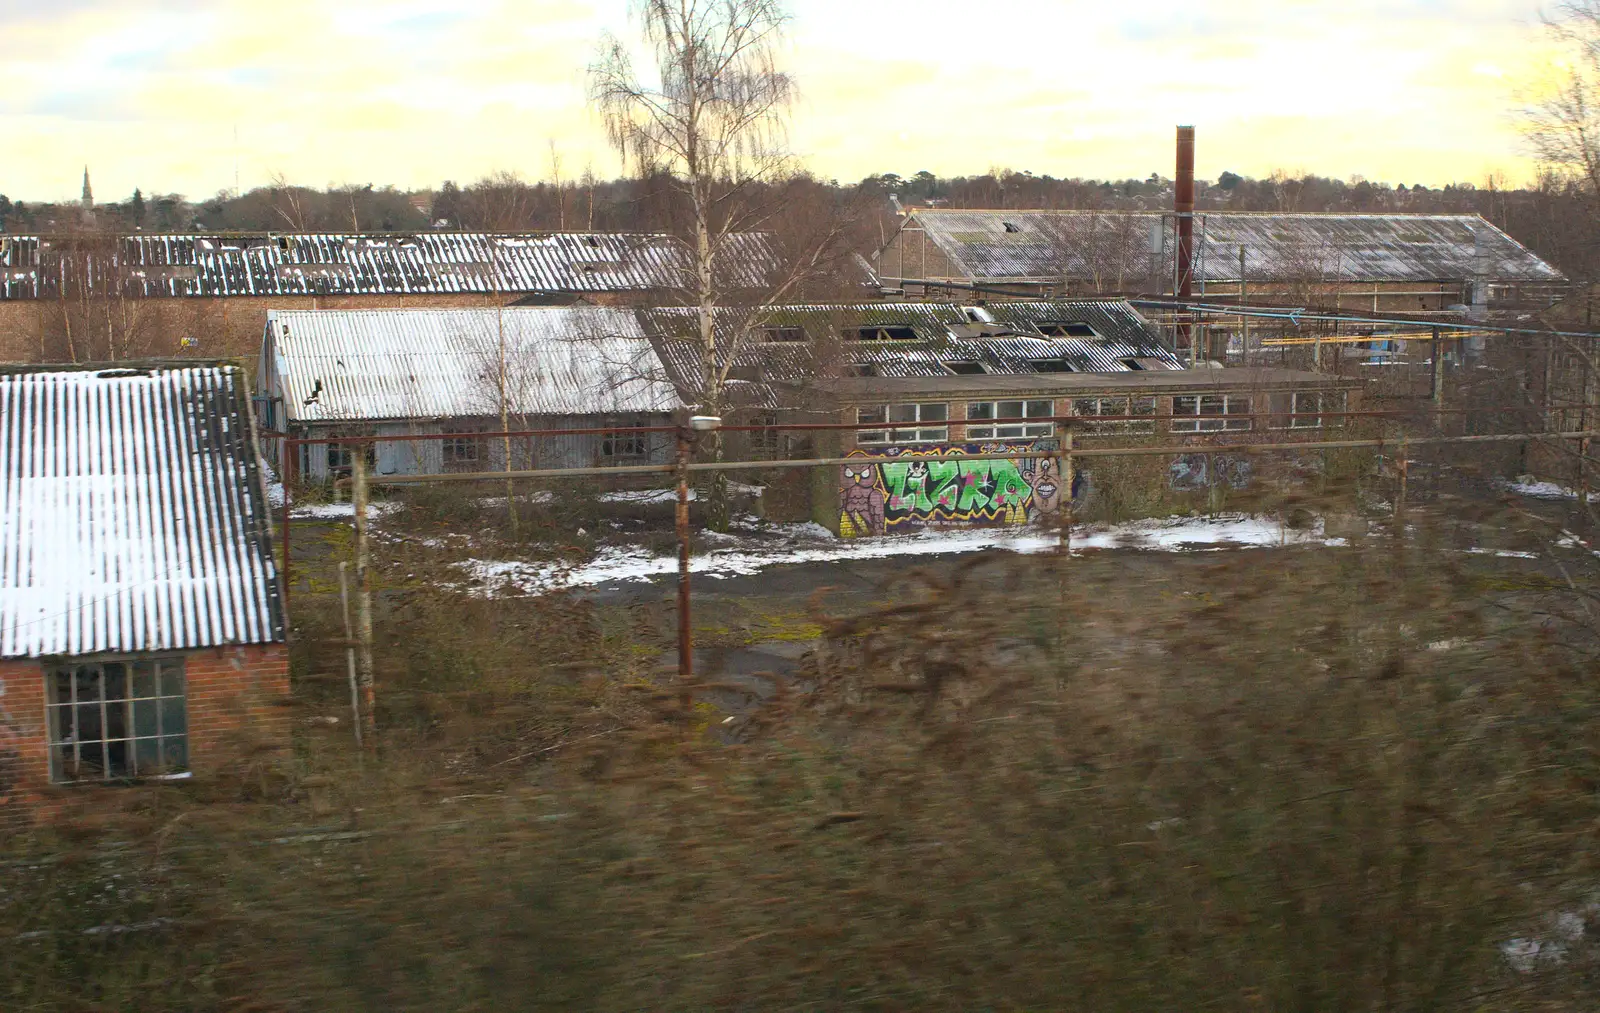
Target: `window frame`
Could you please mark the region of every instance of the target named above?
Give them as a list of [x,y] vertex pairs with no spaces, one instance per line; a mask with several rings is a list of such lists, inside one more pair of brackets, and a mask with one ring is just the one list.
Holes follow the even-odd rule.
[[809,341],[809,336],[804,327],[792,325],[770,325],[760,328],[760,344],[781,344],[785,345],[802,344]]
[[[981,402],[967,402],[966,407],[966,439],[971,440],[1014,440],[1048,438],[1055,435],[1055,423],[1028,423],[1030,418],[1054,418],[1056,405],[1052,399],[1029,399],[1007,398]],[[1001,414],[1001,405],[1019,405],[1021,414]]]
[[[1150,415],[1150,421],[1121,420],[1101,422],[1089,421],[1078,426],[1085,434],[1106,434],[1110,433],[1148,435],[1156,433],[1156,398],[1119,395],[1115,396],[1092,396],[1072,399],[1072,414],[1074,418],[1081,417],[1092,420],[1097,416]],[[1093,405],[1094,410],[1086,413],[1082,409],[1085,404]]]
[[[856,430],[856,444],[862,446],[882,446],[921,443],[949,443],[949,404],[945,402],[909,402],[856,406],[857,426],[884,425],[906,423],[937,422],[937,426],[922,428],[883,429],[879,430]],[[909,418],[895,418],[897,408],[904,416],[906,408],[911,410]],[[926,418],[926,409],[938,409],[936,418]]]
[[858,343],[894,343],[920,340],[914,329],[911,325],[869,325],[847,328],[843,336],[846,341]]
[[[467,465],[479,465],[487,460],[487,439],[481,436],[455,435],[440,441],[441,463],[445,468],[457,467]],[[469,447],[471,451],[470,456],[462,456],[459,451],[464,447]]]
[[[1250,431],[1253,427],[1251,396],[1224,392],[1223,391],[1172,396],[1171,432],[1194,433]],[[1208,402],[1219,405],[1218,411],[1205,411]],[[1183,402],[1193,402],[1193,410],[1184,410]]]
[[649,458],[651,450],[649,438],[652,434],[644,432],[606,432],[601,434],[599,442],[599,454],[603,460],[635,460]]
[[[1319,390],[1293,390],[1272,392],[1269,396],[1270,417],[1268,427],[1278,430],[1320,429],[1337,425],[1342,420],[1325,418],[1328,413],[1343,411],[1339,396],[1343,392]],[[1288,410],[1284,411],[1278,399],[1288,396]],[[1305,407],[1302,403],[1303,398],[1311,398],[1311,406]]]
[[[62,785],[128,782],[171,779],[188,775],[190,738],[187,703],[188,679],[183,654],[162,654],[56,659],[41,666],[45,685],[45,724],[49,782]],[[140,743],[153,743],[156,758],[149,771],[140,771]],[[114,698],[108,690],[109,669],[121,668],[122,693]],[[99,747],[98,774],[86,773],[86,745]],[[98,688],[94,698],[80,697],[81,678],[88,674]],[[99,738],[87,738],[78,733],[92,720]],[[112,717],[120,717],[120,737],[107,734],[117,729]],[[149,692],[139,693],[140,679],[148,679]],[[67,700],[60,699],[63,679],[68,687]],[[155,726],[152,734],[141,734],[152,719]],[[119,762],[112,759],[118,745],[122,755]],[[63,747],[72,745],[70,764]],[[169,679],[176,679],[176,692],[170,691]]]

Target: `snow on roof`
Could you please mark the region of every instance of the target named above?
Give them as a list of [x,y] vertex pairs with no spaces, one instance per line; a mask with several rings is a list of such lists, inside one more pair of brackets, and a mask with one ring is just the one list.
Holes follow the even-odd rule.
[[[1315,280],[1349,282],[1460,281],[1483,275],[1493,282],[1560,283],[1565,276],[1510,236],[1477,215],[1270,213],[1200,211],[1195,213],[1196,281],[1225,282],[1239,280],[1239,250],[1245,249],[1245,273],[1250,280]],[[1141,279],[1152,270],[1171,272],[1172,218],[1171,212],[918,210],[906,218],[906,228],[920,227],[963,277],[980,280]],[[879,271],[892,274],[899,265],[880,262]]]
[[[679,244],[668,235],[609,233],[501,234],[448,232],[414,234],[69,235],[55,236],[0,236],[0,300],[48,298],[87,282],[89,290],[134,297],[444,294],[449,293],[574,294],[682,288],[688,263]],[[725,282],[733,287],[759,287],[774,255],[767,235],[749,233],[732,235]]]
[[19,372],[0,375],[0,658],[163,651],[283,640],[283,623],[264,497],[241,371],[224,365],[206,367]]
[[443,418],[499,414],[503,360],[505,397],[513,413],[557,415],[672,411],[679,403],[634,315],[630,310],[598,307],[275,311],[268,316],[266,361],[293,422],[349,420]]

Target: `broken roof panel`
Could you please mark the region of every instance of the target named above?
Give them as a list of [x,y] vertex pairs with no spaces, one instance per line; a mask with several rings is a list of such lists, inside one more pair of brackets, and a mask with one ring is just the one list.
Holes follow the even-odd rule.
[[282,641],[283,625],[267,512],[242,371],[230,366],[18,372],[0,375],[0,658],[159,651]]
[[[1239,278],[1239,249],[1245,248],[1245,275],[1255,281],[1321,280],[1350,283],[1465,281],[1481,276],[1498,283],[1560,283],[1564,275],[1500,229],[1476,215],[1256,213],[1204,211],[1195,213],[1196,282],[1236,282]],[[967,211],[933,210],[912,212],[903,228],[922,228],[961,277],[980,282],[1054,283],[1066,279],[1123,290],[1171,271],[1172,213],[1105,211]],[[879,263],[881,273],[895,274],[893,265]]]
[[[671,289],[683,286],[687,262],[681,246],[671,236],[652,234],[574,233],[539,234],[421,233],[413,235],[369,234],[137,235],[0,236],[0,299],[32,299],[88,290],[130,297],[478,294],[558,295]],[[732,237],[725,282],[734,287],[759,288],[774,256],[766,235],[745,232]]]
[[[1045,362],[1080,372],[1123,372],[1135,369],[1126,360],[1142,360],[1138,368],[1182,369],[1182,363],[1165,346],[1158,331],[1123,300],[1002,302],[982,307],[933,303],[783,306],[766,314],[761,328],[778,340],[752,339],[739,349],[729,370],[730,378],[747,384],[741,391],[753,403],[776,404],[772,385],[791,385],[869,365],[879,377],[951,376],[953,364],[976,364],[984,373],[998,375],[1033,373]],[[640,309],[639,313],[671,375],[687,396],[697,387],[700,359],[693,331],[695,312],[687,308]],[[734,313],[719,318],[720,347],[731,347]],[[862,330],[877,330],[879,340],[860,340]],[[903,338],[886,329],[904,329]]]
[[632,310],[596,307],[275,311],[269,315],[263,355],[292,422],[442,418],[498,415],[503,361],[505,399],[515,414],[598,414],[671,411],[679,404]]

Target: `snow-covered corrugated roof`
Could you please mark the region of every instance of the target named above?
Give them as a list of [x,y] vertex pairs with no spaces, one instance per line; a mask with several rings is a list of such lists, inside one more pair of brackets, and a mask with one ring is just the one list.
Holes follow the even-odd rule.
[[281,641],[283,624],[264,496],[247,407],[248,390],[241,372],[232,366],[0,373],[0,658],[162,651]]
[[[457,293],[576,294],[682,288],[689,263],[679,242],[669,235],[602,233],[501,234],[453,233],[383,234],[116,235],[0,236],[0,299],[56,298],[64,289],[74,296],[83,290],[130,297],[349,295],[405,295]],[[759,287],[775,262],[771,242],[761,233],[732,235],[723,282],[732,287]]]
[[[1321,280],[1347,283],[1465,281],[1481,275],[1495,283],[1558,283],[1566,280],[1560,272],[1503,231],[1477,215],[1262,213],[1204,211],[1195,213],[1196,282],[1236,282],[1240,276],[1239,251],[1244,248],[1246,277],[1255,281]],[[988,282],[1087,280],[1122,289],[1151,275],[1171,274],[1172,212],[920,210],[908,217],[905,228],[921,227],[961,277]],[[902,269],[898,263],[879,262],[878,272],[892,276]]]
[[441,418],[498,414],[501,401],[501,366],[503,360],[505,398],[513,414],[599,414],[672,411],[679,402],[632,310],[597,307],[276,311],[268,316],[266,366],[277,374],[274,393],[283,396],[291,422]]

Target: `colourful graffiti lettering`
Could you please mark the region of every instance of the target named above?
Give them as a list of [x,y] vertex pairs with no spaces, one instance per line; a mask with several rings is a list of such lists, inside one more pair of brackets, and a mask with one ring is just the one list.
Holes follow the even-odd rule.
[[[871,452],[858,450],[850,456],[862,459],[841,467],[841,537],[857,537],[930,524],[1025,524],[1033,517],[1059,510],[1061,490],[1059,466],[1055,457],[1024,457],[1029,452],[1053,453],[1058,448],[1054,440],[1026,445],[985,445],[935,448],[892,448]],[[1004,453],[1018,451],[1018,458],[977,461],[943,459],[948,454]]]

